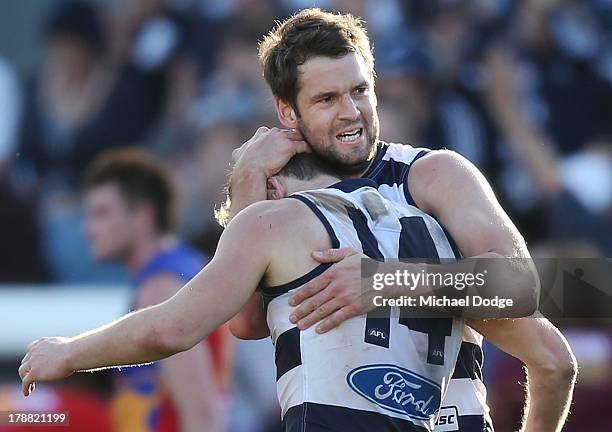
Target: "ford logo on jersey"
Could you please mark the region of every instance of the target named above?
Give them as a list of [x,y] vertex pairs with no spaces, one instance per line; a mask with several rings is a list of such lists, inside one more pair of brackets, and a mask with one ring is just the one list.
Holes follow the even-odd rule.
[[441,387],[434,382],[411,371],[394,365],[384,364],[361,366],[351,371],[347,377],[348,384],[354,391],[375,404],[391,411],[409,416],[416,419],[427,420],[440,408],[441,398]]

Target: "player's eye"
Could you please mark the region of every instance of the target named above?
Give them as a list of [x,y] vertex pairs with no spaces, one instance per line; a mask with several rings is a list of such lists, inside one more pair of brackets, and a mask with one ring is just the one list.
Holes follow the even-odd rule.
[[333,100],[333,96],[329,95],[327,96],[325,96],[319,99],[320,102],[327,103],[331,102]]
[[355,89],[355,93],[359,95],[363,95],[367,93],[368,89],[368,87],[366,86],[361,86]]

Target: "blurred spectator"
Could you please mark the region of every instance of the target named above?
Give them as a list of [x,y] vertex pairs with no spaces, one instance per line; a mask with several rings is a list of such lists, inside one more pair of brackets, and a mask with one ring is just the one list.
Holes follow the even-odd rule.
[[[38,175],[42,176],[47,187],[55,189],[75,189],[79,175],[97,153],[109,147],[140,142],[159,114],[164,94],[163,79],[157,76],[160,68],[170,54],[174,41],[159,40],[155,26],[148,32],[145,28],[141,37],[136,40],[132,56],[123,63],[110,60],[107,48],[109,42],[98,11],[91,3],[74,0],[66,0],[52,9],[44,24],[44,33],[46,53],[44,63],[34,84],[29,90],[25,111],[26,121],[21,134],[21,145],[24,159],[32,162]],[[163,40],[165,27],[160,23],[160,32]]]
[[39,233],[35,214],[35,204],[22,195],[11,181],[10,174],[11,165],[16,157],[15,151],[16,143],[15,138],[18,126],[21,100],[21,93],[17,78],[9,64],[0,57],[0,128],[0,237],[4,246],[0,249],[0,282],[24,282],[45,281],[46,273],[41,254]]
[[596,246],[603,255],[612,254],[612,222],[610,216],[612,205],[612,160],[610,144],[612,138],[606,118],[607,108],[612,92],[610,83],[598,76],[593,69],[592,57],[596,48],[580,30],[570,31],[572,20],[557,18],[585,12],[570,1],[563,9],[559,3],[525,0],[518,4],[508,32],[495,42],[485,61],[488,79],[487,101],[497,128],[503,134],[502,143],[508,146],[506,167],[501,186],[509,198],[515,213],[526,215],[537,228],[528,227],[523,231],[534,240],[587,240]]
[[[225,36],[221,46],[217,53],[216,69],[202,84],[199,94],[191,113],[192,121],[204,129],[216,123],[231,121],[251,121],[256,114],[259,118],[265,113],[272,113],[271,96],[261,77],[261,71],[257,57],[257,36],[242,35],[238,31]],[[234,145],[239,146],[241,142]]]
[[[183,34],[166,12],[164,1],[134,1],[121,3],[124,18],[129,25],[122,31],[113,31],[114,40],[109,40],[98,11],[92,3],[75,0],[66,0],[54,6],[44,23],[46,55],[39,75],[28,93],[21,136],[22,171],[33,172],[39,180],[37,191],[41,199],[41,220],[44,232],[46,256],[56,280],[64,281],[123,280],[122,273],[114,267],[96,268],[87,258],[85,242],[80,231],[82,216],[79,212],[76,190],[82,170],[99,152],[108,148],[141,142],[160,118],[165,101],[171,64],[180,48]],[[125,45],[116,42],[125,35]]]

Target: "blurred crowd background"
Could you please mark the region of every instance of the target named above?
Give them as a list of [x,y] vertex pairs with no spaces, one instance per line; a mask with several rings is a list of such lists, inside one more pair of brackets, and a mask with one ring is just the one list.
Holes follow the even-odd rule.
[[[258,40],[279,20],[309,5],[356,14],[365,19],[375,52],[382,140],[421,147],[453,149],[467,157],[486,174],[502,204],[523,234],[534,256],[612,256],[612,0],[256,0],[108,0],[90,1],[22,0],[0,3],[0,283],[12,289],[35,282],[41,289],[88,284],[129,284],[129,277],[116,265],[91,263],[82,227],[81,175],[98,153],[114,147],[142,146],[164,161],[173,174],[178,196],[179,236],[211,256],[221,230],[213,218],[213,208],[221,202],[232,151],[250,137],[260,125],[279,126],[256,56]],[[567,431],[605,431],[610,426],[602,420],[612,394],[612,327],[606,322],[557,322],[568,338],[582,368]],[[237,345],[232,431],[262,431],[278,417],[270,340],[263,345],[245,342]],[[489,347],[485,371],[496,428],[500,432],[514,430],[519,419],[525,378],[517,362]],[[17,398],[17,358],[4,355],[0,341],[4,402]],[[102,405],[109,389],[103,373],[78,387]],[[1,320],[1,324],[19,333],[19,324]]]

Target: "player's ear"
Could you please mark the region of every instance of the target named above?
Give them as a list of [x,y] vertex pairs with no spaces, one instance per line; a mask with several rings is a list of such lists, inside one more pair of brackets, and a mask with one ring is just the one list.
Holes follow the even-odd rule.
[[280,199],[286,197],[286,191],[283,185],[278,176],[273,176],[267,180],[267,195],[268,199],[275,200]]
[[275,97],[275,106],[277,114],[279,120],[282,125],[288,128],[293,129],[297,128],[298,124],[297,119],[298,118],[296,110],[289,103],[278,97]]

